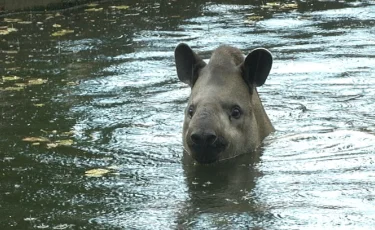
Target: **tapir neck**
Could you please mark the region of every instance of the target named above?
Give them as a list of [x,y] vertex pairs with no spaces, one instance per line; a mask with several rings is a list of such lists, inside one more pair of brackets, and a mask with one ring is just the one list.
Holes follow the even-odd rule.
[[259,140],[261,141],[272,132],[275,131],[275,130],[268,116],[265,111],[256,89],[254,89],[253,93],[252,98],[254,109],[254,114],[255,114],[258,127],[259,136]]

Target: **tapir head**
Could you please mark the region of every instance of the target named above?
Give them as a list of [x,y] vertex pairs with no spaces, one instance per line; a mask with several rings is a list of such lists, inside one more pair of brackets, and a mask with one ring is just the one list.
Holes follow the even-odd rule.
[[240,50],[229,46],[221,46],[214,51],[208,65],[187,45],[182,43],[175,48],[175,59],[178,78],[191,87],[191,94],[186,108],[183,129],[183,137],[184,151],[198,162],[205,164],[231,158],[241,154],[254,151],[268,134],[274,130],[259,98],[256,88],[264,84],[269,74],[272,64],[272,54],[264,48],[253,49],[245,58]]

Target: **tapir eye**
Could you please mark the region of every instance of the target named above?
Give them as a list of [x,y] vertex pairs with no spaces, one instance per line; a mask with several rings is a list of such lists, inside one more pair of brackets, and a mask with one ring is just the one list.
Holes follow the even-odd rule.
[[191,104],[188,109],[188,114],[191,119],[194,113],[194,108]]
[[231,113],[231,117],[237,119],[239,119],[242,113],[240,108],[237,106],[236,106],[232,108]]

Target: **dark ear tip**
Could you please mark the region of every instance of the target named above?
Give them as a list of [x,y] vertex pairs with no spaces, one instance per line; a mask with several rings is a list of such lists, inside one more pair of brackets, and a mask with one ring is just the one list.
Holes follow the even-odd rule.
[[257,48],[252,51],[253,52],[258,53],[264,55],[265,55],[272,60],[273,59],[272,54],[268,49],[264,48]]
[[177,45],[175,49],[175,52],[178,50],[190,49],[189,50],[191,49],[188,45],[184,43],[181,43]]

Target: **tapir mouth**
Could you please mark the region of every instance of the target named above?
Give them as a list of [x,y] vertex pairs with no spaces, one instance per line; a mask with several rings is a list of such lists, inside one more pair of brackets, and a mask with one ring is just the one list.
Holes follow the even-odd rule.
[[213,163],[219,161],[222,154],[226,149],[228,145],[226,141],[222,138],[218,138],[215,142],[209,145],[202,145],[190,142],[188,144],[190,151],[191,156],[199,163],[204,164],[208,164]]

